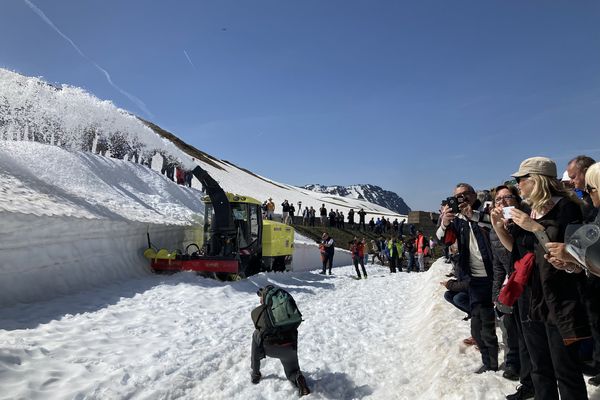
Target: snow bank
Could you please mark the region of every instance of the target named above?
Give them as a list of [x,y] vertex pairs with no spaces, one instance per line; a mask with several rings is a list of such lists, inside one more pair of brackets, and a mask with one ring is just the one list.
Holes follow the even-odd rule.
[[[295,237],[294,244],[295,248],[292,265],[292,271],[309,271],[318,269],[319,271],[322,267],[322,264],[319,247],[315,241],[308,238],[295,232]],[[346,266],[352,263],[351,253],[348,250],[337,248],[335,250],[333,262],[333,267]]]
[[174,184],[156,172],[137,164],[81,152],[70,152],[58,147],[32,142],[0,142],[0,281],[0,307],[19,302],[39,301],[124,279],[148,274],[147,261],[141,255],[147,244],[147,232],[153,242],[169,248],[179,247],[191,226],[202,222],[203,205],[200,200],[201,192]]

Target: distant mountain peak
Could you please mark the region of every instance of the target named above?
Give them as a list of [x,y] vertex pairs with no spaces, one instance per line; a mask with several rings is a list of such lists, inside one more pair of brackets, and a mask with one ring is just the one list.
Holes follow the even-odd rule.
[[376,204],[403,215],[407,215],[412,209],[395,193],[384,189],[378,186],[370,184],[357,184],[346,186],[328,186],[317,184],[309,184],[309,185],[300,186],[304,189],[316,192],[329,194],[361,200]]

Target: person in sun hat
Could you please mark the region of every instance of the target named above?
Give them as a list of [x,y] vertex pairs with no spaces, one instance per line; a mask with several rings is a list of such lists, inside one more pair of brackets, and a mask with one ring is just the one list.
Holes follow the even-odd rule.
[[270,196],[269,198],[266,206],[267,210],[267,219],[272,220],[273,220],[273,214],[275,209],[275,205],[272,198]]
[[[526,271],[521,278],[526,283],[521,297],[528,302],[528,307],[518,307],[521,315],[523,334],[532,364],[531,376],[536,398],[545,399],[558,399],[559,395],[564,399],[587,399],[587,391],[578,356],[578,341],[590,337],[590,330],[585,309],[580,297],[584,276],[556,269],[544,257],[547,241],[563,242],[568,224],[581,222],[582,214],[578,199],[572,191],[566,189],[557,178],[556,163],[548,157],[539,157],[526,158],[512,175],[516,179],[520,194],[531,209],[529,213],[515,208],[510,211],[510,218],[514,223],[509,230],[501,224],[493,224],[501,242],[511,253],[517,271]],[[493,209],[492,220],[504,219],[501,210]]]

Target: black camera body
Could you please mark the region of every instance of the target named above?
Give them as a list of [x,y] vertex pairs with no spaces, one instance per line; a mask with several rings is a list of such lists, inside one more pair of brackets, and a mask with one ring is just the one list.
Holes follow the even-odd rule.
[[446,204],[450,207],[451,211],[456,214],[460,212],[459,204],[462,202],[456,197],[452,196],[453,197],[448,197],[446,200]]

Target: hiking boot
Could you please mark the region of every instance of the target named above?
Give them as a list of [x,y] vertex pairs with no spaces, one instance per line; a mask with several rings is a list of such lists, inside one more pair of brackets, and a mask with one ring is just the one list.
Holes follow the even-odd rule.
[[533,399],[535,396],[534,389],[527,386],[521,385],[519,385],[516,392],[512,394],[506,396],[506,400],[518,400]]
[[299,396],[302,396],[310,394],[310,390],[307,385],[306,381],[303,375],[300,374],[297,378],[296,380],[296,384],[298,388],[299,394]]
[[251,381],[253,384],[257,384],[259,383],[262,376],[260,372],[256,373],[252,372],[251,375]]
[[599,374],[595,376],[590,378],[588,381],[589,384],[595,386],[600,386],[600,374]]
[[514,371],[513,369],[509,368],[507,368],[503,373],[503,378],[513,381],[518,381],[520,378],[519,374]]

